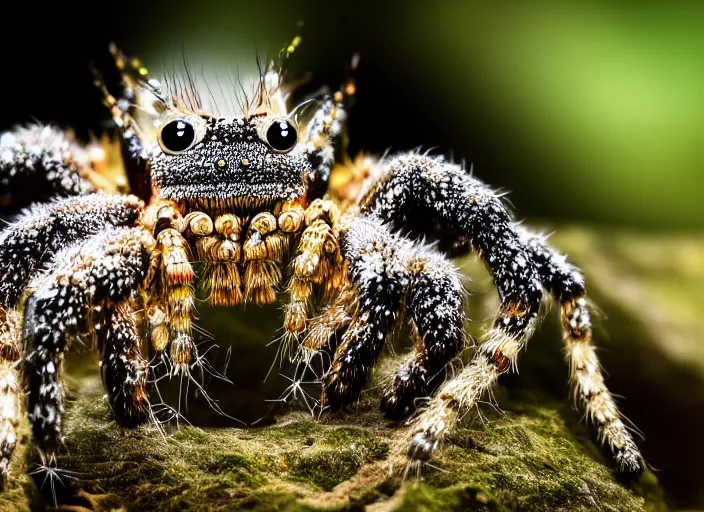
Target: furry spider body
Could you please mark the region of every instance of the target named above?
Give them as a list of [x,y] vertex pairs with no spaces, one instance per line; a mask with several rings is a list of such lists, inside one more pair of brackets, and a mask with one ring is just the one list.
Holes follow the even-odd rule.
[[[408,321],[416,341],[412,354],[403,362],[382,398],[382,408],[390,418],[411,418],[419,398],[429,397],[427,405],[411,419],[407,455],[411,461],[428,461],[463,413],[488,392],[502,373],[515,370],[519,353],[534,328],[544,291],[559,301],[575,394],[623,471],[640,471],[644,463],[604,383],[594,351],[582,275],[540,237],[515,224],[497,194],[459,167],[436,157],[410,153],[367,162],[344,180],[332,186],[329,175],[344,146],[345,90],[318,99],[316,109],[299,125],[298,113],[287,111],[285,87],[273,67],[261,76],[254,98],[239,116],[223,118],[206,111],[191,88],[179,96],[164,93],[157,81],[145,79],[146,69],[112,49],[122,77],[120,98],[113,97],[95,77],[124,140],[130,166],[143,167],[153,191],[147,203],[134,196],[105,193],[105,181],[86,149],[48,127],[31,127],[3,135],[0,151],[0,192],[5,213],[36,203],[0,233],[0,467],[5,477],[14,445],[22,381],[27,388],[29,416],[38,450],[51,463],[62,446],[63,387],[60,368],[70,340],[83,335],[94,336],[101,354],[101,373],[117,422],[132,428],[151,417],[143,339],[168,363],[171,376],[187,377],[200,360],[192,335],[198,295],[215,305],[268,304],[285,297],[283,327],[296,357],[305,362],[324,349],[335,353],[322,379],[322,408],[333,412],[356,402],[387,338]],[[445,381],[445,366],[465,348],[464,283],[448,256],[474,251],[491,271],[501,298],[501,308],[487,336],[465,368]],[[203,265],[197,278],[192,263]]]

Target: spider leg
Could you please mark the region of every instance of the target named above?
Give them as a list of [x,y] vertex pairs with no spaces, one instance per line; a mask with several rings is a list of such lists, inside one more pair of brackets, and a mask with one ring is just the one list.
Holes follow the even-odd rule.
[[93,68],[94,85],[103,97],[103,103],[110,111],[115,126],[119,131],[123,140],[122,149],[126,171],[132,193],[145,200],[149,200],[152,194],[150,176],[147,167],[148,155],[145,146],[145,140],[156,140],[154,129],[154,122],[166,108],[168,102],[163,93],[161,85],[157,80],[149,78],[148,69],[136,58],[128,58],[116,45],[111,44],[109,49],[115,66],[119,74],[119,81],[114,94],[111,93],[101,73]]
[[18,366],[21,355],[20,339],[21,335],[20,315],[16,310],[22,294],[31,279],[63,246],[72,244],[111,226],[132,224],[138,217],[142,202],[133,197],[93,195],[66,198],[47,204],[35,206],[16,221],[0,232],[0,307],[0,486],[7,477],[9,460],[16,444],[15,427],[19,418],[19,387]]
[[350,265],[350,279],[356,289],[357,310],[336,351],[330,370],[323,379],[324,389],[323,404],[331,410],[339,409],[357,399],[365,383],[368,370],[376,361],[387,335],[395,333],[404,303],[419,337],[414,354],[401,366],[389,392],[382,398],[382,408],[389,417],[400,417],[412,412],[416,398],[427,395],[441,381],[445,364],[456,355],[464,340],[463,325],[465,317],[463,310],[464,289],[455,269],[444,257],[429,247],[413,244],[402,236],[393,233],[375,216],[360,218],[342,232],[341,248]]
[[31,203],[43,201],[55,196],[72,196],[81,195],[97,191],[97,187],[90,179],[93,173],[87,150],[61,131],[53,127],[36,124],[3,133],[0,137],[0,207],[0,213],[14,213]]
[[143,206],[143,202],[132,196],[118,196],[94,194],[83,196],[63,199],[43,205],[36,205],[14,223],[0,231],[0,307],[11,308],[16,306],[23,291],[35,273],[61,249],[80,240],[113,226],[127,226],[135,223]]
[[[348,110],[356,91],[355,84],[353,78],[348,78],[341,88],[332,95],[327,94],[318,102],[318,107],[308,122],[304,136],[304,140],[311,153],[314,168],[309,187],[308,197],[310,201],[323,197],[328,189],[328,184],[332,168],[346,152],[345,147],[347,141],[345,124]],[[358,56],[354,55],[349,72],[354,72],[358,63]]]
[[397,419],[406,417],[415,410],[415,399],[429,396],[445,378],[445,368],[449,361],[455,357],[464,346],[464,322],[466,318],[464,307],[465,290],[461,279],[455,267],[440,254],[428,252],[428,254],[411,261],[413,277],[407,302],[407,310],[414,328],[416,341],[413,353],[403,362],[397,372],[389,390],[382,398],[381,407],[387,417]]
[[529,252],[515,228],[512,218],[498,195],[456,165],[445,163],[441,159],[415,154],[408,154],[395,157],[375,171],[362,194],[361,207],[363,213],[375,214],[398,230],[414,237],[425,237],[436,242],[441,250],[455,254],[473,249],[492,273],[501,301],[501,308],[482,350],[494,360],[499,371],[516,368],[517,357],[533,328],[542,297],[542,286]]
[[351,281],[355,284],[358,297],[358,309],[350,325],[346,330],[337,348],[330,368],[323,378],[322,406],[332,411],[338,410],[358,399],[366,380],[369,368],[373,365],[382,349],[386,337],[393,331],[410,279],[404,264],[403,251],[407,250],[408,242],[391,234],[376,218],[363,218],[357,220],[344,235],[341,242],[343,252],[348,260]]
[[7,310],[0,307],[0,491],[5,487],[9,472],[9,466],[17,441],[16,429],[19,423],[21,406],[20,399],[21,394],[20,381],[18,373],[18,361],[20,357],[19,341],[20,317],[13,309]]
[[501,301],[500,309],[475,358],[455,377],[442,385],[412,424],[413,434],[408,454],[414,460],[428,461],[439,447],[443,438],[457,423],[461,412],[475,406],[483,394],[490,391],[501,373],[517,369],[517,358],[534,327],[542,296],[542,284],[531,254],[499,196],[459,167],[435,158],[414,153],[395,157],[376,169],[365,186],[360,205],[363,213],[378,216],[399,231],[413,237],[425,237],[435,242],[443,252],[456,254],[474,250],[492,273]]
[[36,291],[28,298],[24,316],[23,337],[25,342],[24,377],[28,392],[28,411],[35,439],[41,451],[51,457],[62,444],[61,430],[64,407],[64,391],[60,376],[64,351],[70,339],[88,331],[99,306],[101,311],[129,298],[144,279],[149,265],[149,252],[155,244],[153,238],[142,228],[113,228],[98,234],[83,242],[63,251],[57,257],[51,270],[37,278],[31,287]]
[[482,347],[482,351],[494,362],[498,372],[516,368],[517,357],[533,329],[542,297],[542,286],[530,254],[515,227],[512,218],[498,195],[456,165],[445,163],[441,159],[415,154],[408,154],[395,157],[377,169],[370,179],[362,196],[361,207],[363,213],[377,215],[396,229],[411,236],[424,237],[436,242],[441,250],[455,254],[473,249],[492,273],[501,301],[500,311]]
[[308,125],[305,135],[305,139],[312,150],[311,158],[314,166],[309,192],[309,199],[321,198],[326,190],[331,171],[338,157],[342,154],[342,144],[344,136],[344,123],[347,117],[342,98],[328,95],[323,98],[318,108],[313,115]]
[[566,257],[547,245],[544,237],[520,228],[523,239],[530,249],[544,285],[560,305],[565,353],[570,367],[570,381],[575,399],[585,411],[588,419],[595,427],[599,441],[608,446],[621,472],[638,474],[644,470],[644,460],[631,434],[626,426],[613,398],[606,386],[595,348],[592,343],[592,326],[587,304],[584,280],[580,269],[566,262]]
[[101,355],[100,369],[104,386],[108,394],[109,402],[118,423],[123,426],[131,428],[143,423],[148,419],[150,406],[146,389],[147,365],[140,352],[140,339],[134,319],[134,312],[128,302],[123,302],[113,308],[106,308],[103,330],[98,332],[99,348]]

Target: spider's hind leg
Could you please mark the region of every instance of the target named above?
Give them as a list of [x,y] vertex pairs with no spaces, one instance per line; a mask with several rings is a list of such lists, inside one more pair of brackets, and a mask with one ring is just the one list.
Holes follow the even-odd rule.
[[81,195],[97,191],[98,187],[94,181],[97,177],[91,166],[88,149],[76,142],[73,138],[54,127],[35,124],[25,127],[19,127],[12,131],[2,133],[0,137],[0,214],[14,214],[31,203],[44,201],[52,197],[63,197]]
[[599,441],[608,446],[621,472],[637,474],[644,470],[644,460],[618,409],[613,397],[605,385],[603,373],[592,340],[592,326],[588,309],[584,279],[580,270],[565,261],[565,257],[549,246],[543,237],[520,228],[520,232],[526,244],[530,249],[544,285],[559,303],[560,307],[565,354],[570,367],[570,382],[575,399],[585,411],[588,419],[596,429]]

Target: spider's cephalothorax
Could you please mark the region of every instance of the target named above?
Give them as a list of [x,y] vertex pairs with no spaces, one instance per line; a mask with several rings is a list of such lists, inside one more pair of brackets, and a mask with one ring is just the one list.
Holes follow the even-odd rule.
[[[64,351],[72,337],[88,334],[95,338],[101,354],[101,373],[116,420],[126,426],[139,425],[151,416],[143,338],[169,367],[171,375],[188,378],[194,365],[202,364],[192,337],[197,295],[216,305],[263,304],[284,300],[283,328],[297,358],[307,363],[320,350],[335,354],[322,379],[321,408],[330,412],[356,402],[387,338],[410,322],[416,346],[388,383],[381,406],[389,418],[409,418],[419,398],[431,397],[411,421],[406,454],[411,461],[428,461],[464,411],[488,393],[500,375],[516,369],[518,355],[533,330],[544,291],[560,303],[565,345],[575,393],[623,471],[641,471],[643,460],[604,383],[591,339],[591,329],[582,274],[535,234],[514,223],[499,196],[460,167],[437,157],[414,153],[358,161],[330,179],[332,166],[342,158],[346,99],[355,91],[351,82],[337,92],[305,103],[317,108],[288,110],[281,71],[271,66],[259,79],[253,101],[244,102],[240,115],[223,118],[204,108],[193,89],[177,83],[178,96],[164,91],[158,81],[146,79],[146,69],[112,49],[122,77],[120,97],[111,96],[99,77],[95,78],[122,136],[132,190],[148,191],[141,197],[106,193],[105,167],[87,150],[50,128],[36,126],[4,135],[0,141],[0,207],[10,214],[29,204],[36,203],[0,233],[0,473],[5,477],[14,447],[22,381],[26,385],[29,414],[37,446],[51,463],[61,446],[64,394],[61,372]],[[464,283],[448,256],[474,251],[491,271],[501,299],[501,308],[486,337],[464,369],[445,382],[445,368],[465,346]],[[202,266],[197,278],[192,265],[196,261]]]

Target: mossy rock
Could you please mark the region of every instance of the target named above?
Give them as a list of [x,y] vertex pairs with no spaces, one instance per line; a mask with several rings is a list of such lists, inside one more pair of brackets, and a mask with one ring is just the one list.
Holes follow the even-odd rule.
[[[73,371],[65,426],[67,451],[60,459],[64,483],[69,484],[70,493],[57,484],[57,496],[65,509],[124,510],[401,510],[405,511],[438,510],[667,510],[664,493],[654,474],[649,470],[636,482],[620,481],[568,398],[566,365],[562,359],[556,322],[551,318],[530,343],[530,349],[520,361],[521,375],[505,378],[496,392],[496,405],[487,405],[448,439],[444,450],[420,478],[390,476],[389,461],[404,436],[403,427],[385,420],[378,410],[378,381],[394,365],[396,356],[387,354],[362,401],[345,413],[316,419],[301,409],[283,410],[273,425],[249,428],[184,426],[164,437],[151,425],[128,431],[113,423],[99,378],[93,371]],[[605,363],[619,392],[634,372],[618,358],[628,358],[636,346],[646,344],[651,358],[660,355],[658,370],[669,376],[674,356],[664,358],[664,349],[638,311],[619,298],[613,282],[601,281],[604,261],[611,261],[598,246],[605,245],[613,258],[618,237],[614,235],[611,245],[589,231],[574,229],[554,239],[586,269],[593,298],[612,319],[605,324],[612,337]],[[0,496],[0,510],[34,510],[42,508],[42,499],[27,471],[35,463],[25,423],[9,489]],[[475,264],[463,260],[463,269],[473,277],[475,294],[469,306],[472,319],[488,318],[495,304],[488,276]],[[644,274],[641,250],[633,258],[619,257],[619,266]],[[472,333],[479,333],[483,322],[473,322]],[[52,496],[45,483],[41,494]],[[637,239],[647,248],[648,238]],[[650,242],[655,249],[661,245],[658,240]]]

